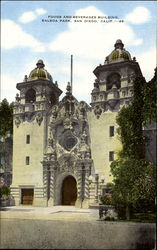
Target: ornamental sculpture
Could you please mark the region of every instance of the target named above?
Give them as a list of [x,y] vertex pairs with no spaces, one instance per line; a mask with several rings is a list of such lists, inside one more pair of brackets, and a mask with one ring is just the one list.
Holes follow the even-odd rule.
[[43,117],[41,113],[38,113],[36,117],[36,120],[39,126],[40,126],[43,119]]

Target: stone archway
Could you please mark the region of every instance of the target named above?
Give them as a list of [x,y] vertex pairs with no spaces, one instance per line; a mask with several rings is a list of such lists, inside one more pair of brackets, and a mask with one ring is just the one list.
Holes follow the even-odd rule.
[[77,186],[76,181],[74,177],[70,175],[69,175],[63,180],[61,190],[61,197],[62,195],[61,199],[62,205],[72,205],[74,206],[77,199]]

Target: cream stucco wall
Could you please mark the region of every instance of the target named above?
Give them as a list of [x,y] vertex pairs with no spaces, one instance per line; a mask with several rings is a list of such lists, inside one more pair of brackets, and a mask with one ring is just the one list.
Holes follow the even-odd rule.
[[[116,123],[116,120],[117,112],[112,112],[108,111],[101,114],[101,116],[97,119],[93,111],[92,111],[88,113],[88,115],[89,129],[91,141],[91,152],[95,170],[99,170],[99,174],[100,178],[103,174],[105,177],[105,183],[113,181],[112,180],[112,176],[110,171],[110,167],[111,161],[109,161],[109,153],[110,151],[114,151],[114,159],[116,159],[117,155],[121,148],[121,144],[116,131],[118,126]],[[110,137],[109,130],[109,126],[114,126],[115,130],[115,133],[113,137]]]
[[[45,121],[44,118],[40,126],[38,124],[35,120],[31,122],[22,122],[18,128],[14,125],[14,131],[13,136],[14,134],[13,143],[13,178],[12,187],[16,187],[20,185],[32,185],[38,187],[44,186],[43,185],[43,168],[41,162],[43,160],[43,156],[45,145]],[[30,144],[26,144],[26,135],[30,135]],[[30,156],[30,165],[26,165],[26,156]]]

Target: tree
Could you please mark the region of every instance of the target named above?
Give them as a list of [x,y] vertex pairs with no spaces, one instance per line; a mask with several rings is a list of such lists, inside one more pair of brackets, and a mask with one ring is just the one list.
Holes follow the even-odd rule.
[[[133,87],[133,100],[131,104],[121,109],[117,117],[117,123],[119,126],[118,132],[122,143],[122,150],[119,154],[119,158],[111,164],[111,171],[113,175],[114,179],[113,197],[113,201],[119,213],[123,214],[125,209],[126,216],[129,220],[131,212],[131,208],[135,208],[141,201],[145,201],[150,208],[153,203],[154,206],[155,192],[155,167],[146,160],[145,155],[145,144],[146,138],[143,136],[142,127],[145,124],[149,121],[149,123],[156,118],[156,111],[155,106],[156,106],[153,92],[156,87],[156,70],[155,75],[151,81],[147,83],[143,77],[137,77],[134,82]],[[151,92],[153,96],[150,97]]]
[[130,219],[131,215],[131,211],[137,207],[139,207],[141,202],[143,203],[142,212],[147,209],[149,210],[152,209],[152,204],[154,204],[154,200],[155,196],[156,188],[155,182],[156,178],[156,173],[154,165],[150,163],[143,159],[140,160],[138,159],[128,157],[128,158],[121,157],[120,159],[116,161],[111,164],[111,171],[114,177],[113,196],[113,201],[119,213],[120,217],[124,217]]
[[13,132],[13,103],[9,104],[7,100],[5,98],[0,104],[0,136],[2,137],[6,137],[7,133],[8,133],[12,134]]
[[137,77],[134,82],[133,85],[133,100],[131,104],[126,107],[124,105],[120,111],[118,115],[116,120],[118,125],[119,125],[118,133],[119,133],[123,148],[122,152],[121,152],[124,156],[131,157],[139,159],[144,158],[144,147],[145,139],[143,136],[142,132],[143,112],[143,94],[142,89],[145,84],[145,79],[142,77]]
[[149,82],[145,84],[142,91],[143,93],[143,125],[147,125],[151,123],[153,121],[157,122],[157,111],[156,113],[157,107],[157,101],[156,103],[157,97],[157,69],[156,67],[154,77]]

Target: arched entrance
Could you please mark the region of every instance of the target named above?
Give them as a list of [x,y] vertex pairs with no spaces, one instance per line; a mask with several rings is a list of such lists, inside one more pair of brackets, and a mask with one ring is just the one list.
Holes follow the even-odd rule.
[[61,193],[62,191],[62,205],[75,205],[75,204],[77,197],[77,191],[76,182],[75,178],[71,176],[67,176],[63,181],[62,186]]

